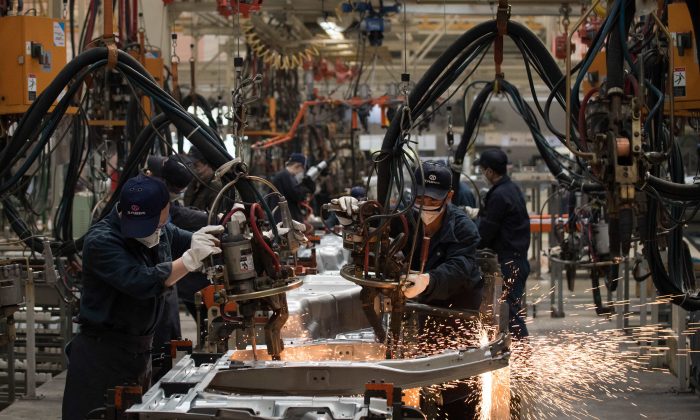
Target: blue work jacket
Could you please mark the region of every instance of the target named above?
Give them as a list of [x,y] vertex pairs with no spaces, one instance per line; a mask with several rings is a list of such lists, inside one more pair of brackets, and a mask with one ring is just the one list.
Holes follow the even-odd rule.
[[505,174],[488,192],[484,200],[484,207],[479,214],[479,233],[481,237],[479,248],[488,248],[494,250],[498,255],[500,262],[517,257],[527,257],[530,240],[530,220],[523,195],[519,187]]
[[[483,284],[476,259],[476,248],[480,238],[477,228],[464,212],[452,204],[448,204],[440,229],[432,236],[430,242],[428,259],[425,266],[425,272],[430,275],[430,281],[426,290],[418,296],[419,302],[440,307],[460,309],[478,309],[481,301]],[[415,271],[420,269],[420,245],[418,245],[414,254],[412,267]],[[423,224],[420,223],[419,239],[422,237]]]
[[138,241],[122,236],[120,228],[120,218],[115,208],[107,217],[91,226],[85,238],[83,249],[83,289],[80,302],[79,322],[82,331],[95,333],[110,332],[139,336],[152,335],[157,322],[163,311],[164,305],[163,293],[165,288],[164,283],[172,271],[172,260],[180,257],[190,246],[192,233],[180,229],[169,223],[163,228],[159,244],[150,250]]

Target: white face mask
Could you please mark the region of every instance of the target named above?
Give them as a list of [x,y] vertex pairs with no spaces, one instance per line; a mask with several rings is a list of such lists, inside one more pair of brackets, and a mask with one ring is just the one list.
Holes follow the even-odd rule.
[[173,192],[169,193],[171,202],[174,201],[181,199],[183,195],[182,193],[171,193]]
[[304,176],[304,171],[301,171],[296,174],[295,175],[295,179],[299,182],[301,182],[303,180]]
[[442,211],[426,211],[424,210],[421,214],[421,218],[424,224],[427,226],[431,225],[440,215]]
[[148,248],[152,248],[159,244],[161,232],[161,228],[158,228],[154,233],[146,237],[140,238],[135,238],[137,241],[141,243]]
[[[443,204],[439,206],[423,206],[421,214],[421,219],[425,225],[429,225],[433,223],[441,214],[444,208],[445,204],[443,201]],[[414,209],[420,210],[420,204],[414,204]]]

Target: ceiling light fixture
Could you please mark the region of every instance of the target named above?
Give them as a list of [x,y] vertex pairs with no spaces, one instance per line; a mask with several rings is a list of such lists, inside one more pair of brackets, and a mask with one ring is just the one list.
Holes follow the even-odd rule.
[[333,19],[327,19],[319,18],[318,22],[319,26],[323,29],[330,38],[334,40],[340,40],[345,39],[344,34],[343,36],[342,30]]

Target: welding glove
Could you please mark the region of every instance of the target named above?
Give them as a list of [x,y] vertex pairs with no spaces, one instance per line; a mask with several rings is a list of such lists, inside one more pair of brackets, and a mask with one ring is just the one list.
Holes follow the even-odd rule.
[[340,206],[341,210],[346,213],[348,217],[343,217],[343,213],[338,212],[336,215],[340,224],[346,226],[352,223],[352,215],[359,210],[359,201],[355,198],[351,196],[344,196],[339,198],[331,200],[331,203]]
[[224,227],[220,225],[210,225],[204,227],[193,233],[191,241],[190,249],[185,252],[182,257],[183,263],[189,272],[193,272],[201,268],[203,259],[213,254],[217,254],[222,252],[218,245],[219,241],[214,235],[223,233]]
[[[305,244],[308,240],[304,233],[306,230],[306,224],[292,220],[294,228],[293,231],[294,237],[300,242]],[[280,222],[276,225],[277,229],[278,235],[283,236],[289,232],[289,228],[283,227],[283,222]],[[272,230],[270,230],[263,232],[264,236],[271,240],[273,239],[274,235]]]
[[465,206],[464,209],[464,210],[469,218],[473,220],[477,218],[479,213],[479,209],[478,208],[474,208],[469,206]]
[[406,298],[410,299],[414,298],[424,292],[428,286],[430,281],[430,276],[426,273],[422,274],[410,274],[406,277],[407,276],[402,276],[402,280],[405,278],[403,289],[404,294]]

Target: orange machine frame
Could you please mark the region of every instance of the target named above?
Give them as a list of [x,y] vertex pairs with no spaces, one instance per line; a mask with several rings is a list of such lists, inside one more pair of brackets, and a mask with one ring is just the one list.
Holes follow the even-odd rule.
[[[0,18],[0,48],[0,76],[0,115],[19,114],[26,112],[33,102],[54,79],[67,63],[67,52],[66,48],[67,38],[66,25],[62,20],[39,16],[8,16]],[[42,54],[48,59],[48,63],[42,64],[38,57],[32,57],[32,47],[41,48]]]

